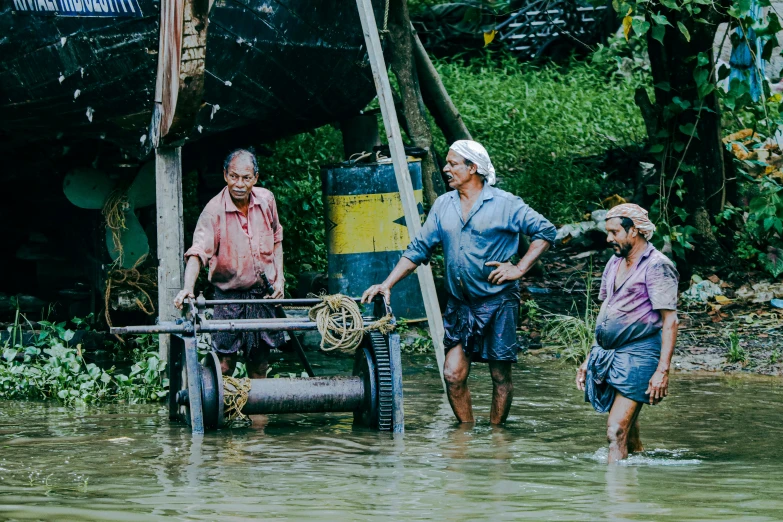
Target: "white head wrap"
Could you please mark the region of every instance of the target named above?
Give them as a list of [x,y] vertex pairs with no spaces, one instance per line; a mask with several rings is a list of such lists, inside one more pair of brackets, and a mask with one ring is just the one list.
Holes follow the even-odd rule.
[[632,220],[635,228],[649,241],[652,237],[657,227],[649,220],[647,210],[635,204],[629,203],[618,205],[610,209],[606,215],[606,219],[627,217]]
[[451,145],[450,149],[464,158],[469,160],[477,166],[477,173],[483,176],[490,185],[494,185],[496,181],[495,171],[487,151],[482,145],[477,142],[469,140],[460,140],[455,142]]

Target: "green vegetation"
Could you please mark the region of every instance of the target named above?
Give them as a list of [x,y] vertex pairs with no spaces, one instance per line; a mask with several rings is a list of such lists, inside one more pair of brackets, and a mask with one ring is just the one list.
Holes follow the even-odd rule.
[[573,303],[574,315],[552,314],[547,317],[543,332],[544,343],[555,348],[561,359],[579,366],[588,356],[594,344],[596,323],[598,311],[592,296],[593,283],[591,262],[590,267],[584,275],[586,288],[583,313],[578,313],[577,302]]
[[342,161],[342,141],[339,131],[331,126],[324,126],[310,133],[306,133],[276,142],[272,158],[261,158],[262,171],[260,183],[274,193],[284,234],[286,280],[289,290],[296,284],[296,277],[299,272],[313,270],[326,271],[326,253],[324,209],[321,193],[320,166]]
[[728,352],[726,357],[728,362],[746,364],[749,357],[747,352],[741,345],[741,340],[739,336],[735,331],[728,334]]
[[[77,330],[66,328],[66,322],[55,323],[39,321],[40,329],[31,337],[23,331],[18,314],[16,324],[9,328],[10,337],[3,347],[0,363],[0,399],[54,399],[69,405],[97,404],[111,402],[124,402],[131,403],[160,401],[167,394],[168,381],[165,377],[166,363],[159,359],[157,349],[157,336],[143,335],[134,338],[134,348],[126,354],[117,342],[113,345],[115,352],[126,355],[129,368],[127,373],[118,373],[113,366],[107,369],[86,361],[81,344],[72,343]],[[90,331],[87,320],[74,318],[71,322],[76,329]]]
[[[466,62],[439,60],[435,65],[474,137],[488,148],[504,189],[519,195],[554,222],[563,223],[579,219],[589,205],[596,206],[600,201],[602,181],[605,175],[593,162],[583,160],[588,156],[601,154],[616,144],[638,143],[643,140],[644,126],[633,101],[634,89],[643,84],[642,73],[632,68],[625,75],[618,72],[615,56],[604,53],[584,62],[573,61],[567,66],[523,64],[503,54],[492,54]],[[342,160],[341,136],[333,126],[325,126],[314,131],[277,141],[273,157],[260,159],[263,166],[262,183],[274,192],[285,233],[287,276],[291,284],[299,271],[314,269],[324,271],[326,267],[323,208],[319,169],[321,165]],[[437,153],[445,157],[447,144],[434,125]]]
[[[602,173],[592,162],[579,161],[588,156],[601,154],[617,144],[640,143],[644,136],[644,125],[633,100],[634,90],[644,84],[641,75],[607,75],[608,65],[602,61],[572,62],[566,66],[524,64],[509,56],[487,54],[485,58],[472,60],[467,63],[438,61],[437,67],[445,84],[474,138],[487,147],[502,183],[501,187],[520,196],[554,222],[563,223],[579,219],[590,203],[594,206],[600,201]],[[446,151],[447,144],[441,138],[437,143],[438,151]]]

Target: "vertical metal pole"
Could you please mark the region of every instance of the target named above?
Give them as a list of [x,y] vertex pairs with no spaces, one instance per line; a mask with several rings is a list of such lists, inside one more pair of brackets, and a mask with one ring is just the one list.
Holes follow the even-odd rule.
[[393,407],[392,413],[393,425],[393,433],[404,433],[404,413],[403,390],[402,367],[400,348],[400,338],[399,334],[391,334],[389,337],[389,346],[390,362],[392,381]]
[[[420,219],[408,168],[406,156],[392,96],[392,92],[372,6],[371,0],[356,0],[374,79],[397,182],[409,235],[412,239],[419,231],[421,227]],[[443,378],[443,368],[445,357],[443,343],[444,329],[430,265],[420,265],[416,270],[418,277],[442,383],[445,391],[445,382]]]
[[192,434],[203,434],[204,430],[200,366],[198,361],[197,344],[197,339],[194,335],[184,339],[186,362],[190,417]]
[[[182,289],[184,273],[184,242],[183,219],[181,148],[156,148],[156,194],[157,228],[158,282],[158,312],[160,321],[171,321],[181,316],[172,304],[177,293]],[[170,335],[160,335],[160,358],[169,361],[170,345]]]

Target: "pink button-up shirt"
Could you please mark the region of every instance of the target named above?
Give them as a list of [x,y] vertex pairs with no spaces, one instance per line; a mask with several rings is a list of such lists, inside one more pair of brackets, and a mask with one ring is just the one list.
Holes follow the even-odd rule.
[[242,290],[251,288],[260,282],[261,273],[265,273],[270,283],[274,284],[278,278],[274,257],[275,245],[283,240],[283,229],[279,222],[274,196],[269,190],[259,187],[253,187],[246,218],[235,205],[226,187],[206,205],[199,218],[193,237],[193,245],[185,254],[186,259],[191,256],[198,256],[203,266],[209,266],[209,281],[222,290]]

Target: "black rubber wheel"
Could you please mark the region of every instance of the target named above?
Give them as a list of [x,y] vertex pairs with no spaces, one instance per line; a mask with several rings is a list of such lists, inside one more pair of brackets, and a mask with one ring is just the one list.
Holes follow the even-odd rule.
[[378,420],[378,411],[377,407],[378,403],[376,367],[371,348],[364,346],[358,348],[356,352],[353,372],[353,376],[362,377],[364,382],[364,399],[361,406],[354,411],[354,424],[366,427],[376,427]]
[[220,363],[215,353],[211,351],[206,355],[205,365],[200,365],[202,382],[201,381],[202,403],[204,425],[205,429],[218,429],[224,427],[224,392],[222,376],[220,369]]

